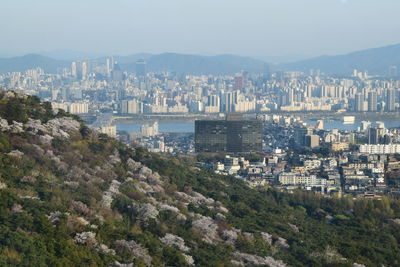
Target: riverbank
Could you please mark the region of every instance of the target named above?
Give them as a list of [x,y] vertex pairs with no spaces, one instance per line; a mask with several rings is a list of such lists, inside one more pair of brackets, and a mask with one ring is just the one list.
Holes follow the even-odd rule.
[[[254,118],[258,115],[271,115],[294,116],[298,116],[305,120],[313,121],[314,120],[342,120],[343,116],[354,116],[355,120],[366,121],[379,121],[383,120],[388,121],[400,121],[400,112],[384,113],[373,113],[367,112],[363,113],[349,112],[344,113],[330,112],[299,112],[295,113],[285,112],[270,112],[268,113],[252,113],[244,114],[244,117],[249,118]],[[153,121],[166,122],[194,122],[195,120],[210,119],[219,119],[223,118],[223,115],[215,114],[144,114],[137,114],[129,116],[113,116],[113,120],[114,124],[148,123]]]

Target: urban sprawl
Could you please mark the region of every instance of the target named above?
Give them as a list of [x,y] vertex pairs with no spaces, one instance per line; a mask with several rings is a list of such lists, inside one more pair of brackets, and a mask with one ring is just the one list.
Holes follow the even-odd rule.
[[[227,76],[203,75],[187,75],[170,72],[147,73],[145,60],[137,60],[135,73],[124,72],[111,56],[102,62],[91,60],[72,63],[70,68],[60,69],[58,74],[46,73],[40,68],[19,72],[0,74],[0,89],[13,90],[37,96],[51,103],[55,110],[61,109],[81,116],[102,132],[129,144],[134,143],[155,152],[197,155],[198,165],[224,175],[232,175],[245,180],[252,186],[273,186],[288,191],[299,189],[316,191],[327,196],[347,194],[368,198],[379,197],[384,194],[399,194],[400,180],[400,128],[389,128],[382,121],[386,118],[399,119],[400,79],[397,67],[389,65],[386,76],[376,76],[355,70],[346,77],[331,77],[313,69],[308,73],[296,72],[270,71],[266,64],[264,73],[255,74],[244,71],[235,75]],[[170,118],[182,118],[196,121],[195,133],[160,133],[159,122],[166,116]],[[141,126],[140,132],[117,131],[116,120],[136,120],[145,118],[148,123]],[[354,124],[361,114],[363,118],[359,126],[351,130],[325,128],[326,123],[332,118],[339,119],[345,124]],[[316,120],[315,124],[306,124],[304,117],[311,114]]]

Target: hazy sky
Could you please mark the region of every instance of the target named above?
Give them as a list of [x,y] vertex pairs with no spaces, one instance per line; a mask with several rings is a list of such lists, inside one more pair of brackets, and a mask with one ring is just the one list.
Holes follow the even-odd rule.
[[126,55],[141,52],[157,53],[162,52],[171,52],[209,54],[229,53],[242,55],[263,56],[339,54],[361,49],[383,46],[400,42],[400,0],[394,0],[0,0],[0,55],[16,55],[31,52],[47,51],[63,49],[110,54]]

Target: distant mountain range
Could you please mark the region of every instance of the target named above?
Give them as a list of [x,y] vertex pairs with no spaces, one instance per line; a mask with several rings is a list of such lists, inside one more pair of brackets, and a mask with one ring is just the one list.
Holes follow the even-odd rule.
[[[177,54],[172,53],[166,53],[162,54],[147,57],[147,69],[152,72],[165,71],[173,71],[177,73],[198,74],[207,74],[224,75],[237,73],[244,70],[254,73],[263,72],[266,64],[265,62],[251,58],[232,55],[205,56]],[[135,71],[135,62],[128,62],[124,64],[120,63],[122,68],[129,71]]]
[[95,59],[103,57],[104,55],[100,53],[88,52],[79,51],[71,50],[52,50],[54,51],[50,51],[38,52],[37,54],[51,58],[59,60],[68,61],[78,61],[90,59]]
[[22,56],[18,57],[6,58],[0,58],[0,73],[13,72],[22,72],[30,69],[39,67],[43,69],[48,73],[56,73],[60,69],[70,66],[70,62],[61,60],[58,60],[40,55],[34,54],[29,54]]
[[[251,73],[260,73],[266,71],[267,63],[262,60],[253,58],[233,55],[222,55],[212,56],[192,55],[172,53],[155,54],[141,53],[128,56],[114,56],[115,60],[119,62],[122,70],[134,72],[136,60],[144,58],[147,62],[147,70],[151,72],[166,71],[173,71],[179,74],[202,74],[225,75],[237,73],[245,70]],[[300,71],[307,72],[311,69],[318,69],[327,74],[332,75],[350,75],[355,68],[361,71],[367,71],[371,74],[385,74],[390,66],[396,66],[400,67],[400,44],[359,51],[344,55],[330,56],[322,56],[290,63],[274,64],[270,66],[272,70]],[[6,58],[0,59],[0,73],[19,71],[23,71],[37,67],[43,68],[47,73],[55,73],[61,69],[70,66],[72,60],[95,59],[99,61],[104,61],[105,57],[94,57],[95,54],[68,51],[64,53],[56,52],[52,52],[46,53],[47,56],[35,54],[31,54],[19,57]],[[47,55],[52,55],[58,59],[51,57]]]
[[279,68],[283,70],[289,70],[308,71],[311,69],[319,69],[326,74],[335,75],[349,75],[355,69],[362,71],[367,71],[372,74],[386,74],[389,66],[395,66],[400,67],[400,44],[399,44],[377,48],[359,51],[343,55],[331,56],[322,56],[292,63],[278,65]]
[[[251,58],[232,55],[207,56],[167,53],[156,55],[142,53],[129,56],[115,56],[114,59],[119,63],[122,70],[134,72],[138,58],[147,60],[147,69],[152,72],[165,71],[173,71],[177,73],[194,74],[207,74],[222,75],[233,74],[244,70],[255,73],[263,72],[265,67],[266,63],[260,60]],[[35,54],[30,54],[26,56],[0,59],[0,73],[19,71],[23,71],[37,67],[43,68],[47,73],[54,73],[61,69],[70,65],[72,61],[59,60],[44,56]],[[99,61],[104,61],[106,57],[98,58]]]

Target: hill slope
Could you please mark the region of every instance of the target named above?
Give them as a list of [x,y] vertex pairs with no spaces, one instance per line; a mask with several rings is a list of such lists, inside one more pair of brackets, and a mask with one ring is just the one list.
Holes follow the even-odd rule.
[[198,266],[351,266],[356,262],[360,264],[394,266],[400,263],[399,243],[400,237],[400,202],[385,198],[380,201],[343,199],[328,199],[308,193],[283,194],[273,190],[251,189],[242,180],[221,176],[196,168],[191,158],[179,158],[150,153],[140,148],[130,148],[87,127],[75,117],[65,113],[54,114],[49,103],[42,103],[35,97],[0,90],[0,266],[188,266],[194,264]]
[[354,69],[362,71],[367,71],[372,74],[386,74],[389,67],[393,65],[400,67],[400,44],[394,45],[377,48],[354,52],[345,55],[331,56],[323,56],[291,63],[283,64],[278,67],[287,70],[297,70],[306,72],[311,69],[319,69],[325,73],[330,74],[335,74],[350,75]]

